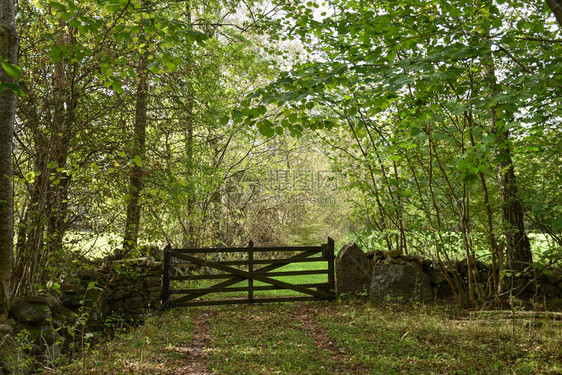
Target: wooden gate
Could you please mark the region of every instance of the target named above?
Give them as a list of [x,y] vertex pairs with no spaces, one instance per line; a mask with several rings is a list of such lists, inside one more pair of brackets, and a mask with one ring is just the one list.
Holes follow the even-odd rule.
[[[171,249],[169,245],[164,251],[162,302],[162,309],[183,306],[194,306],[293,301],[331,300],[335,297],[334,260],[334,241],[328,237],[328,242],[320,246],[298,247],[254,247],[252,242],[245,248],[177,249]],[[201,268],[212,269],[213,273],[172,276],[171,271],[174,258]],[[327,275],[327,281],[320,283],[290,283],[278,279],[280,276]],[[221,280],[226,280],[210,286],[174,289],[170,286],[173,281],[194,283],[198,280]],[[293,263],[322,262],[320,269],[295,270],[282,270],[278,269]],[[232,298],[196,300],[201,297],[210,294],[244,292],[244,298]],[[290,296],[257,296],[255,292],[281,289],[290,290],[298,294]],[[207,260],[210,254],[236,254],[243,259]],[[273,256],[287,253],[291,256],[285,257]],[[247,281],[247,285],[239,286],[234,285]],[[265,285],[254,285],[257,281]]]

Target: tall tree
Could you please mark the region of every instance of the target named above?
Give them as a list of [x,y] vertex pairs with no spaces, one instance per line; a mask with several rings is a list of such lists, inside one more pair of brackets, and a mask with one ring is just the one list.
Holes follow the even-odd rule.
[[[129,178],[129,188],[126,219],[123,246],[125,252],[129,252],[137,246],[140,227],[141,213],[140,197],[143,189],[144,170],[143,166],[145,154],[146,142],[147,120],[148,90],[148,58],[147,43],[144,34],[141,34],[141,46],[142,50],[138,57],[137,75],[138,80],[136,92],[135,112],[133,142],[133,151],[135,163],[132,166]],[[147,3],[143,2],[143,8]]]
[[0,71],[0,179],[0,303],[5,302],[8,297],[13,251],[13,214],[12,175],[12,143],[16,103],[16,95],[14,89],[15,78],[20,74],[16,67],[19,42],[15,22],[15,0],[0,0],[0,59],[2,59],[2,67]]
[[[355,160],[354,169],[343,170],[354,178],[355,185],[365,193],[377,231],[393,234],[385,237],[388,244],[399,247],[404,244],[403,236],[412,244],[419,232],[430,227],[437,255],[445,257],[447,248],[463,248],[468,262],[475,260],[475,232],[486,233],[494,252],[501,251],[502,246],[497,244],[495,230],[502,229],[509,268],[524,269],[532,260],[524,219],[526,207],[522,205],[516,177],[522,139],[555,125],[560,115],[558,100],[560,92],[560,39],[552,23],[552,18],[544,0],[514,2],[483,0],[458,3],[447,0],[419,1],[361,1],[336,0],[320,15],[314,2],[281,1],[288,16],[280,19],[287,29],[284,39],[300,37],[309,53],[309,59],[283,74],[275,83],[251,96],[262,105],[282,106],[275,121],[266,121],[251,113],[247,116],[265,135],[283,131],[279,123],[292,132],[303,126],[315,130],[340,124],[347,134],[341,141],[355,143],[352,147],[340,146],[342,153]],[[473,302],[479,292],[476,284],[468,297]],[[453,238],[458,232],[460,240],[446,240],[446,236]],[[496,69],[496,73],[489,71],[487,61]],[[404,232],[405,221],[410,227]]]

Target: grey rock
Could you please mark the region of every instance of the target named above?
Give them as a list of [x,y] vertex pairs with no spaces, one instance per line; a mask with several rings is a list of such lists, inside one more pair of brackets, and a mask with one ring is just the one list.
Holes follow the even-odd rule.
[[439,270],[435,269],[431,269],[426,272],[432,285],[435,284],[445,281],[445,279],[443,275]]
[[13,335],[14,333],[14,327],[8,324],[0,324],[0,335],[4,336],[9,335]]
[[52,313],[56,313],[60,311],[62,307],[62,303],[58,297],[53,295],[28,295],[30,296],[22,297],[22,301],[27,303],[34,304],[47,305]]
[[547,277],[549,282],[554,285],[562,281],[562,270],[557,268],[553,268],[553,269],[548,270],[551,271],[546,274]]
[[70,309],[76,309],[82,306],[84,297],[82,295],[76,294],[74,295],[67,295],[63,296],[62,304],[65,308]]
[[348,243],[342,247],[336,259],[336,292],[338,295],[347,294],[356,294],[368,291],[371,281],[373,266],[371,261],[365,253],[354,243]]
[[417,301],[422,302],[431,300],[433,297],[433,292],[429,278],[422,270],[422,268],[410,263],[405,265],[385,264],[374,264],[372,281],[370,289],[370,298],[382,301],[405,302],[413,302]]
[[38,304],[30,303],[23,301],[18,301],[12,306],[11,312],[14,318],[18,321],[23,323],[34,324],[40,324],[51,318],[52,314],[50,308],[45,304]]

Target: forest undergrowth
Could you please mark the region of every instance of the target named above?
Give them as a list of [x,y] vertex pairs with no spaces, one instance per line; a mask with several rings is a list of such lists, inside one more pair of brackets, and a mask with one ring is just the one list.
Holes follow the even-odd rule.
[[485,321],[476,314],[446,305],[414,305],[382,304],[360,300],[331,302],[273,304],[176,309],[148,318],[144,325],[116,334],[113,340],[88,347],[80,359],[44,371],[51,374],[299,374],[562,374],[562,322],[537,315],[524,318],[486,317]]

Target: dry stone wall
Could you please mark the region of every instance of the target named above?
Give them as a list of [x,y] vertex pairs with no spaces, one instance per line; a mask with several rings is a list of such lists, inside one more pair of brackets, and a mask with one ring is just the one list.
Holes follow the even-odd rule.
[[[427,301],[436,298],[447,298],[452,296],[452,292],[444,276],[443,272],[448,276],[457,275],[461,281],[467,282],[469,269],[466,259],[452,262],[451,266],[442,271],[435,266],[432,261],[415,255],[407,255],[401,254],[397,251],[381,251],[377,250],[364,253],[356,243],[348,243],[342,247],[336,259],[336,294],[341,295],[368,295],[373,299],[384,301]],[[557,268],[551,268],[544,270],[535,270],[530,274],[521,276],[516,282],[526,286],[528,294],[544,296],[550,300],[550,308],[559,310],[562,305],[562,270]],[[476,276],[478,282],[484,287],[491,276],[490,267],[482,262],[477,261],[472,274]]]
[[56,360],[69,344],[72,336],[79,337],[84,323],[88,332],[101,328],[111,319],[133,322],[142,320],[147,315],[160,309],[161,303],[162,264],[149,258],[141,258],[132,260],[116,261],[104,264],[92,269],[84,269],[72,275],[56,286],[52,292],[26,296],[14,302],[9,311],[0,312],[0,375],[16,373],[33,373],[34,364]]

